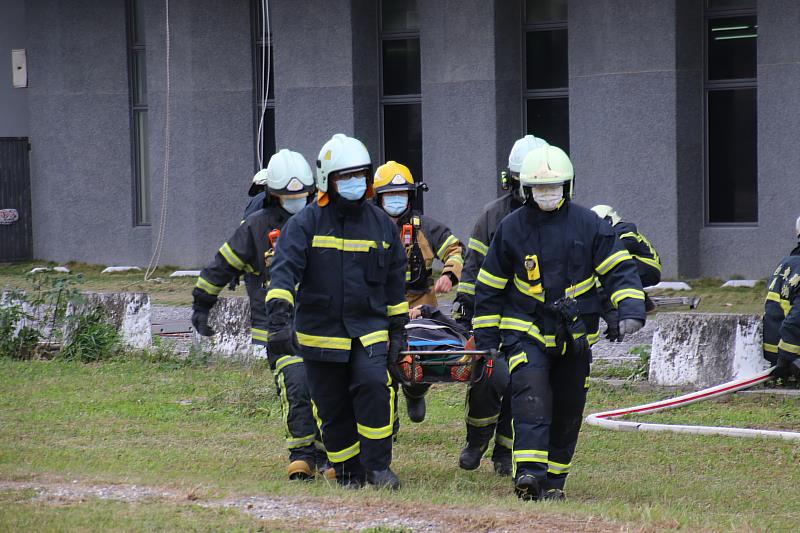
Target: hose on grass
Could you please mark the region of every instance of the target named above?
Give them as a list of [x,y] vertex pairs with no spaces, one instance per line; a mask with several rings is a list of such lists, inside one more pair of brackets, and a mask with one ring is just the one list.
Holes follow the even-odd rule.
[[635,414],[643,414],[681,407],[694,403],[722,396],[746,389],[765,382],[771,379],[773,367],[749,377],[732,381],[680,396],[637,406],[595,413],[586,417],[587,424],[611,430],[625,431],[668,432],[701,435],[720,435],[736,437],[776,438],[793,441],[800,441],[800,432],[726,427],[649,423],[615,420],[620,417]]

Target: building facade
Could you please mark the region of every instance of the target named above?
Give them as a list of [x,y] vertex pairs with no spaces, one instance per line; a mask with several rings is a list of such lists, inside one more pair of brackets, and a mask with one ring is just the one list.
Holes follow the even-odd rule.
[[[146,265],[163,233],[162,265],[201,266],[239,223],[252,173],[279,147],[301,151],[313,167],[320,145],[339,131],[364,140],[376,164],[391,158],[407,164],[430,188],[423,208],[465,240],[481,207],[500,193],[499,176],[513,141],[528,131],[568,150],[576,170],[575,201],[587,206],[606,202],[638,226],[659,250],[667,277],[734,276],[763,278],[793,244],[793,221],[800,212],[800,149],[800,3],[791,0],[317,0],[0,0],[0,136],[29,138],[33,257],[59,261]],[[28,87],[13,89],[7,77],[11,49],[26,49]]]

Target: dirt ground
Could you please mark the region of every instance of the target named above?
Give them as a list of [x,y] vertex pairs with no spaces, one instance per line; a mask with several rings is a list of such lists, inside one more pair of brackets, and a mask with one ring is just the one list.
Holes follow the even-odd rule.
[[154,502],[205,507],[234,509],[274,525],[282,525],[298,531],[318,530],[341,531],[356,531],[373,528],[404,529],[416,532],[487,532],[548,531],[595,532],[648,531],[640,527],[603,521],[595,518],[570,517],[565,515],[536,513],[534,505],[548,505],[531,503],[531,511],[522,511],[495,509],[488,507],[458,507],[425,506],[400,502],[389,505],[370,502],[352,503],[340,499],[279,497],[263,495],[242,495],[225,499],[201,500],[193,493],[162,487],[153,487],[125,484],[99,484],[81,481],[0,481],[0,492],[13,491],[32,491],[34,495],[27,500],[18,502],[51,505],[75,504],[94,498],[119,502],[144,504]]

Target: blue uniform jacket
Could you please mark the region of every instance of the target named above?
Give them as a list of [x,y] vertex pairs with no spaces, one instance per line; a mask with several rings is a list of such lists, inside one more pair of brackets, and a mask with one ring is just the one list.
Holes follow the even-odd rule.
[[369,202],[363,202],[359,209],[345,213],[334,204],[321,207],[317,204],[307,206],[284,226],[270,270],[271,284],[266,297],[268,314],[277,300],[287,301],[296,308],[294,325],[302,358],[310,360],[347,363],[353,340],[358,339],[364,347],[388,341],[389,317],[409,313],[404,293],[406,257],[396,226],[383,210]]
[[567,202],[554,212],[544,212],[533,206],[525,206],[507,216],[498,227],[477,277],[476,290],[476,308],[473,327],[478,345],[481,349],[496,348],[502,338],[503,345],[511,345],[527,334],[543,348],[556,348],[556,335],[559,317],[549,306],[565,295],[576,299],[587,330],[589,344],[596,342],[601,304],[596,288],[598,278],[607,291],[614,306],[618,308],[620,319],[645,319],[644,295],[635,262],[609,224],[584,207]]

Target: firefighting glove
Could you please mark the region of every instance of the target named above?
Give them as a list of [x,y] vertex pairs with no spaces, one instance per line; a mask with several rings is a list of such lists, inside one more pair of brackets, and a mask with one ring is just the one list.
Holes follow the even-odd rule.
[[209,337],[214,335],[215,333],[212,328],[208,325],[209,311],[206,309],[194,309],[191,320],[193,326],[197,333],[203,336]]
[[455,298],[455,300],[451,310],[451,318],[459,324],[463,328],[468,331],[472,330],[472,323],[474,303],[469,301],[460,294]]
[[268,302],[268,307],[267,312],[269,313],[268,332],[268,350],[271,355],[293,355],[299,350],[295,339],[295,335],[292,326],[292,306],[288,301],[275,299]]
[[619,334],[618,341],[622,341],[624,339],[625,335],[632,334],[640,330],[644,325],[644,321],[637,319],[624,319],[619,321]]
[[407,347],[407,335],[405,327],[409,319],[406,314],[394,316],[389,318],[389,337],[388,360],[392,365],[400,359],[400,352],[405,351]]
[[588,342],[587,330],[585,324],[581,318],[578,303],[574,298],[569,298],[565,297],[560,299],[552,304],[552,308],[560,315],[562,326],[559,330],[556,341],[560,347],[565,342],[568,348],[568,352],[577,356],[586,354],[590,348]]
[[800,359],[792,354],[783,350],[779,349],[777,359],[776,368],[772,371],[771,375],[776,378],[785,380],[792,375],[793,375],[800,379]]
[[619,314],[616,308],[608,311],[604,311],[601,315],[607,326],[604,332],[606,338],[611,342],[616,342],[619,338]]

